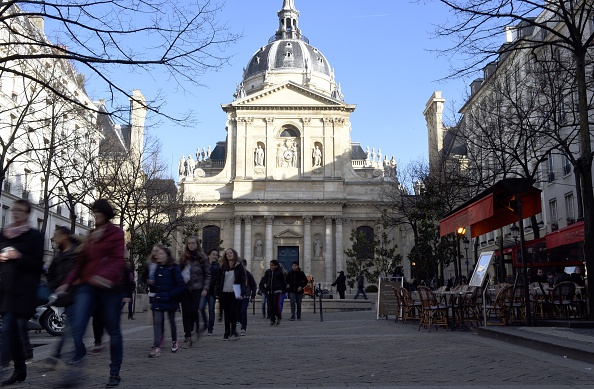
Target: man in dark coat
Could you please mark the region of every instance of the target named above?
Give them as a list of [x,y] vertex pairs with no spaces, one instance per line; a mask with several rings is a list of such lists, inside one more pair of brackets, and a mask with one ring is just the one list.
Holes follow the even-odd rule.
[[29,221],[31,206],[27,200],[16,200],[13,205],[11,211],[13,222],[5,227],[0,235],[0,276],[2,281],[0,285],[0,311],[3,319],[2,328],[1,355],[0,364],[4,367],[8,366],[11,359],[14,363],[14,371],[11,377],[2,381],[0,385],[5,386],[24,381],[27,375],[22,337],[18,327],[18,320],[27,320],[35,313],[38,288],[43,267],[43,238],[40,232],[30,226]]
[[344,271],[340,271],[339,275],[335,281],[335,282],[330,285],[335,286],[336,286],[340,297],[340,299],[345,299],[346,285],[346,276],[344,275]]
[[291,315],[290,320],[295,321],[295,314],[297,314],[297,320],[301,320],[301,312],[302,300],[304,292],[304,288],[308,283],[305,273],[301,270],[297,261],[292,262],[292,268],[286,277],[287,281],[287,287],[290,299]]

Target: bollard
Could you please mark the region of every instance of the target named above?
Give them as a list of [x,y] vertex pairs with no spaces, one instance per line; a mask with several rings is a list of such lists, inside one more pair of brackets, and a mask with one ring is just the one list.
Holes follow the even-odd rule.
[[[323,317],[322,300],[322,295],[321,282],[319,285],[319,294],[320,312],[320,321],[323,322]],[[314,301],[314,307],[315,305],[315,299]]]

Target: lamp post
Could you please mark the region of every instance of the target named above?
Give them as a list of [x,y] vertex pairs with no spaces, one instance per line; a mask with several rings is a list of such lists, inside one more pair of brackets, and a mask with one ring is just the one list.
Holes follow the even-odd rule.
[[461,258],[460,241],[463,236],[465,236],[466,231],[465,227],[458,227],[456,231],[457,245],[456,244],[457,252],[457,263],[455,263],[459,279],[458,278],[458,283],[460,286],[462,277],[461,270]]
[[466,273],[468,277],[469,271],[469,267],[468,269],[469,261],[468,254],[468,250],[470,242],[468,238],[465,236],[463,240],[464,247],[465,251],[465,260],[467,273]]

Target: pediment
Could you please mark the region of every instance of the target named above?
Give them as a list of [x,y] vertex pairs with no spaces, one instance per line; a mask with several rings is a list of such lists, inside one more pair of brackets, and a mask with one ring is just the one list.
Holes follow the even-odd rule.
[[273,236],[276,238],[301,238],[304,236],[290,229],[287,229]]
[[345,106],[345,103],[331,98],[314,90],[307,88],[290,81],[283,84],[277,85],[236,101],[231,104],[234,106],[272,106],[276,105],[287,106],[334,106],[338,107]]

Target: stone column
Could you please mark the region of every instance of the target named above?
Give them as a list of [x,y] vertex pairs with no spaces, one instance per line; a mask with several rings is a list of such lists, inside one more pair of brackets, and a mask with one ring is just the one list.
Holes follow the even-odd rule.
[[244,216],[244,240],[243,255],[239,255],[244,258],[248,261],[248,271],[252,272],[252,259],[253,261],[252,252],[252,226],[253,216]]
[[330,285],[334,280],[334,272],[333,268],[334,262],[332,246],[333,242],[332,235],[332,225],[333,217],[324,217],[325,223],[325,254],[324,258],[325,262],[325,273],[326,285]]
[[233,217],[234,229],[234,234],[233,247],[239,254],[241,251],[241,225],[242,217],[240,216],[235,216]]
[[346,263],[344,254],[343,239],[343,226],[344,218],[339,217],[335,219],[336,221],[336,261],[336,271],[344,271],[346,275]]
[[264,268],[267,269],[268,267],[268,262],[275,258],[273,258],[273,224],[274,216],[268,216],[264,217],[266,225],[265,230],[265,259]]
[[308,215],[303,217],[304,223],[304,242],[303,265],[303,270],[306,275],[311,275],[311,264],[312,254],[311,231],[311,226],[312,216]]

